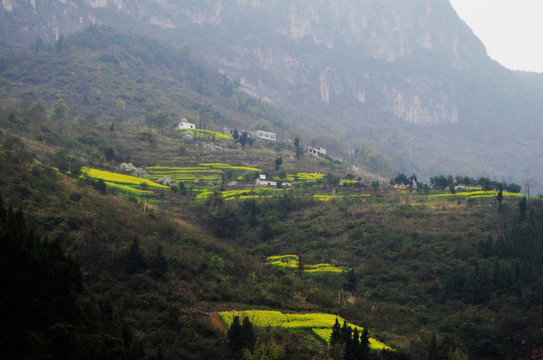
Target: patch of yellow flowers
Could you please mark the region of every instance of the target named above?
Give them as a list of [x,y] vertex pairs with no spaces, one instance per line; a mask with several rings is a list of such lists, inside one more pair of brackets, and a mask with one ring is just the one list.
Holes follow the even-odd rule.
[[[219,316],[228,327],[232,324],[234,316],[239,316],[240,320],[247,316],[256,327],[279,327],[294,330],[304,330],[309,331],[317,338],[327,344],[330,338],[336,319],[343,325],[344,319],[335,315],[323,313],[291,314],[277,311],[255,310],[248,310],[244,311],[230,311],[220,312]],[[373,338],[370,338],[370,348],[380,350],[385,349],[392,350],[391,348]],[[361,332],[363,328],[353,324],[347,323],[348,326]]]

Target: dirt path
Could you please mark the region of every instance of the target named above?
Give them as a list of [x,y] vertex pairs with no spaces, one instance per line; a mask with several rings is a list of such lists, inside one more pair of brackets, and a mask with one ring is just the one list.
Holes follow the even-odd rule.
[[210,318],[212,325],[220,330],[224,333],[226,333],[228,332],[228,328],[220,318],[217,312],[212,312],[207,314],[211,317]]

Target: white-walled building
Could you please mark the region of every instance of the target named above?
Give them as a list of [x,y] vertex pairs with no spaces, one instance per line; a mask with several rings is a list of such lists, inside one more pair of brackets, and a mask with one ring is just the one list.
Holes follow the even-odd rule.
[[178,127],[180,129],[196,129],[195,124],[188,121],[186,121],[188,120],[184,118],[179,122]]
[[265,131],[261,130],[256,130],[258,131],[253,132],[254,136],[257,138],[269,141],[276,141],[277,138],[275,133]]
[[326,149],[321,147],[314,147],[308,146],[308,153],[309,153],[316,156],[319,155],[326,155],[327,153]]

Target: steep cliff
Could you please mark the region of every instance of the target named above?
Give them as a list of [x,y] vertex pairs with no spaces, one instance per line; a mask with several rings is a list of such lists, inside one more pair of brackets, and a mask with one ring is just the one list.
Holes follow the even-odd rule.
[[[419,124],[452,123],[459,121],[458,109],[453,94],[442,91],[443,84],[427,76],[397,72],[394,83],[382,80],[390,76],[378,63],[382,62],[390,66],[408,57],[423,56],[427,53],[439,54],[452,69],[469,69],[473,61],[478,61],[485,56],[484,48],[455,14],[447,0],[415,0],[407,2],[399,0],[305,0],[294,2],[282,0],[262,1],[226,1],[218,0],[190,1],[180,4],[172,0],[153,1],[101,0],[3,0],[1,15],[3,33],[16,32],[16,42],[28,45],[40,39],[46,42],[57,41],[63,35],[82,30],[92,24],[107,24],[160,35],[182,46],[189,46],[211,60],[232,77],[239,78],[248,92],[289,106],[307,103],[312,108],[318,102],[334,107],[349,99],[365,104],[379,104],[396,118]],[[377,61],[372,67],[367,65],[368,60]]]

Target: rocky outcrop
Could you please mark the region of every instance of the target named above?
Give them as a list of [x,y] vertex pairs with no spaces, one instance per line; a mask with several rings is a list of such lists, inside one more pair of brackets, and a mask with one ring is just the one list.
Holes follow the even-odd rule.
[[[276,103],[308,103],[306,99],[296,99],[297,93],[333,109],[348,98],[367,106],[377,103],[398,119],[419,124],[426,124],[459,121],[459,116],[453,93],[434,96],[433,79],[413,87],[412,82],[399,68],[405,58],[437,54],[448,62],[446,66],[456,69],[469,69],[472,62],[485,56],[485,49],[457,17],[447,0],[301,0],[294,2],[283,0],[240,0],[234,1],[210,0],[182,3],[172,0],[46,0],[38,2],[34,0],[2,0],[1,20],[3,33],[15,27],[19,33],[18,43],[29,44],[38,39],[50,42],[94,24],[108,24],[163,37],[180,46],[190,46],[206,57],[233,78],[241,79],[247,91],[257,96],[267,98]],[[381,62],[392,68],[395,74],[383,74],[383,67],[362,69],[370,60]],[[400,88],[391,82],[404,83]]]

